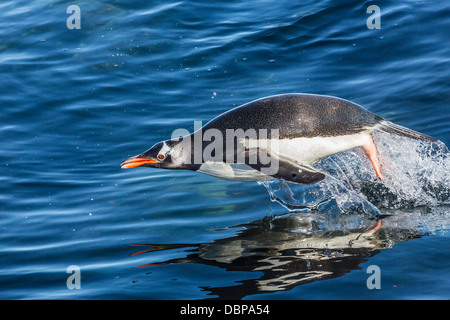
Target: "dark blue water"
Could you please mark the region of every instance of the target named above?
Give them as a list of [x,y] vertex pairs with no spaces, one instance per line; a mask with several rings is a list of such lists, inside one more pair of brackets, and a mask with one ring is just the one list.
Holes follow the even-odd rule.
[[[0,299],[200,299],[209,298],[254,299],[444,299],[450,298],[449,211],[449,170],[444,144],[450,145],[449,85],[450,81],[450,3],[445,1],[246,1],[11,1],[0,1],[0,212]],[[228,181],[193,172],[143,168],[120,170],[121,160],[144,151],[156,142],[167,139],[176,128],[194,129],[194,121],[205,121],[231,108],[260,97],[289,92],[302,92],[333,95],[353,101],[389,120],[437,138],[442,142],[436,147],[380,136],[379,144],[394,173],[384,187],[367,181],[369,167],[357,149],[321,164],[325,168],[346,174],[320,185],[333,195],[294,189],[295,199],[285,197],[292,186]],[[66,9],[72,3],[81,8],[81,29],[68,30]],[[366,8],[373,3],[381,7],[381,29],[368,29]],[[81,289],[68,289],[66,282],[70,264],[80,267]],[[381,289],[367,289],[368,266],[380,267]],[[307,210],[288,211],[285,203],[306,204]],[[384,222],[379,230],[372,229],[380,219]]]

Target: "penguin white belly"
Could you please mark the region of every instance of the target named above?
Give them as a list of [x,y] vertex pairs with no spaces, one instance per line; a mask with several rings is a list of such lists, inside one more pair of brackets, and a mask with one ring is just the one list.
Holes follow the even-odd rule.
[[327,137],[300,138],[290,139],[283,139],[279,141],[279,154],[280,158],[288,158],[293,160],[298,163],[306,165],[311,165],[328,156],[351,149],[356,147],[365,145],[369,143],[370,137],[368,133],[367,132],[350,135]]
[[203,163],[197,171],[206,174],[220,178],[229,180],[240,181],[261,181],[274,179],[272,177],[262,174],[261,172],[250,167],[245,164],[235,163],[229,163],[219,162],[207,161]]
[[360,133],[348,135],[320,137],[321,136],[308,138],[304,137],[290,139],[266,140],[246,140],[246,146],[250,148],[260,146],[258,147],[268,149],[272,156],[279,158],[281,160],[285,160],[307,166],[310,166],[322,159],[328,156],[360,146],[364,146],[370,143],[371,139],[369,132],[365,131]]

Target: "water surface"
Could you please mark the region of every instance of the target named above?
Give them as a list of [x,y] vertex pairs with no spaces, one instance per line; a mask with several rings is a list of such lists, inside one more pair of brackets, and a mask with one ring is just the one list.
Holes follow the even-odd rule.
[[[0,299],[449,299],[450,271],[448,223],[449,176],[446,146],[450,144],[449,82],[450,4],[444,1],[389,1],[377,4],[370,1],[156,1],[74,1],[81,8],[81,30],[67,29],[67,1],[4,1],[0,2],[0,135],[1,139],[0,170]],[[194,121],[207,121],[234,106],[265,96],[291,92],[302,92],[332,95],[351,100],[389,120],[440,139],[440,144],[432,146],[393,137],[377,136],[384,159],[390,164],[389,178],[384,186],[375,182],[368,161],[358,149],[325,160],[319,165],[331,174],[325,183],[309,188],[287,185],[275,181],[269,184],[227,181],[192,172],[149,169],[120,170],[120,161],[168,138],[177,127],[193,131]],[[373,3],[381,7],[381,29],[368,30],[366,8]],[[68,290],[66,283],[69,265],[79,265],[81,272],[81,289]],[[366,283],[369,265],[379,265],[381,272],[381,289],[368,290]],[[373,230],[382,219],[381,229]]]

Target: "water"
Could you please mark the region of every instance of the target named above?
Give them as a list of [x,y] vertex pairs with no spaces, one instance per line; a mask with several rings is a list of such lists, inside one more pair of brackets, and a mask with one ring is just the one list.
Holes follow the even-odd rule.
[[[389,1],[381,3],[381,29],[369,30],[366,25],[368,1],[220,1],[75,1],[81,10],[81,30],[69,30],[66,25],[68,3],[60,1],[5,1],[0,2],[0,135],[1,139],[0,170],[0,299],[132,299],[449,299],[449,160],[446,148],[450,142],[449,83],[449,44],[450,3],[430,1]],[[331,173],[321,185],[309,187],[287,185],[276,181],[264,184],[227,181],[192,172],[139,168],[120,171],[120,161],[168,138],[177,127],[193,131],[194,121],[207,121],[230,108],[264,96],[290,92],[302,92],[333,95],[356,102],[391,121],[438,138],[440,142],[432,146],[380,134],[376,136],[385,163],[390,163],[385,185],[377,184],[366,158],[357,149],[326,159],[317,165]],[[368,266],[377,264],[381,271],[381,290],[366,288]],[[67,289],[68,266],[80,266],[82,289]]]

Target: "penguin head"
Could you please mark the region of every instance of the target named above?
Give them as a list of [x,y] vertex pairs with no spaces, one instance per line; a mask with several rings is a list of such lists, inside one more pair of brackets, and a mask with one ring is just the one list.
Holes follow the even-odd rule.
[[181,142],[183,138],[178,138],[178,139],[162,141],[154,145],[149,149],[143,153],[124,160],[121,164],[121,169],[126,169],[143,166],[148,167],[170,169],[188,169],[184,164],[183,157],[183,148]]

